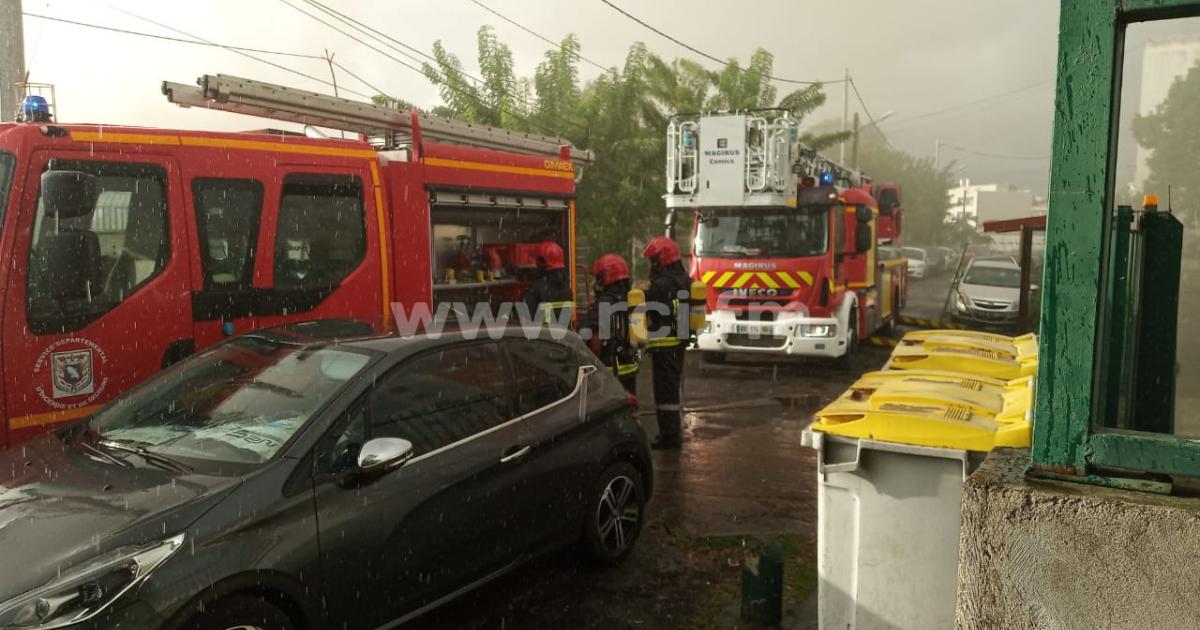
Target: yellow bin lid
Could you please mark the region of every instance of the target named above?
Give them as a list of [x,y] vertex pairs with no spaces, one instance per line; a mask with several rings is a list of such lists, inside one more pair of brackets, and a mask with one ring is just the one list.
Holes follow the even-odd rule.
[[968,375],[981,376],[1005,380],[1011,380],[1036,375],[1038,363],[1036,355],[1017,358],[1008,353],[976,347],[927,347],[923,345],[909,345],[901,344],[895,348],[886,367],[896,370],[906,370],[915,369],[953,372]]
[[861,401],[868,397],[875,408],[887,401],[918,403],[938,401],[970,407],[976,413],[992,415],[1003,422],[1024,420],[1028,417],[1033,398],[1032,377],[1024,377],[1010,381],[945,372],[921,370],[889,370],[865,373],[842,397]]
[[973,413],[968,407],[946,404],[905,404],[892,402],[884,403],[877,409],[858,412],[838,411],[835,403],[818,412],[810,428],[831,435],[909,445],[948,448],[985,452],[997,446],[1028,447],[1031,442],[1031,423],[1027,421],[1008,423],[1000,422],[989,416]]
[[891,403],[916,406],[937,405],[965,407],[973,414],[987,417],[1003,423],[1020,422],[1026,420],[1027,408],[1023,401],[1015,397],[1006,398],[1003,391],[966,389],[952,385],[935,385],[927,383],[908,383],[901,381],[893,381],[876,388],[870,383],[857,382],[837,399],[825,408],[826,413],[862,413],[879,410]]
[[921,346],[927,349],[952,348],[971,348],[1004,354],[1018,361],[1038,357],[1038,348],[1036,336],[1032,333],[1014,337],[1000,334],[977,331],[949,330],[927,330],[910,332],[899,343],[903,346]]

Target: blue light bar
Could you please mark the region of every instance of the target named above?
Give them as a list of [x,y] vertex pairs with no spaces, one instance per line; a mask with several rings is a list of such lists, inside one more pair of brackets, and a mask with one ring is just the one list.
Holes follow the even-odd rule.
[[819,181],[820,185],[833,185],[835,181],[835,177],[833,172],[822,172],[819,177]]
[[44,97],[35,95],[24,96],[21,104],[22,120],[33,122],[48,122],[50,119],[50,109],[48,103]]

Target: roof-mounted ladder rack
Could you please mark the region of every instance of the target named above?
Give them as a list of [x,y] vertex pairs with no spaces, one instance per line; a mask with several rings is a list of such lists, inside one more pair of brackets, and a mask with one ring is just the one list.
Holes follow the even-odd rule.
[[[183,107],[201,107],[312,126],[362,133],[375,140],[384,148],[392,148],[411,143],[413,134],[413,118],[411,113],[375,105],[234,76],[218,74],[199,77],[196,86],[163,81],[162,91],[169,101]],[[590,164],[595,159],[592,151],[575,149],[567,140],[451,120],[417,113],[420,137],[438,142],[558,158],[564,145],[569,147],[572,162]]]

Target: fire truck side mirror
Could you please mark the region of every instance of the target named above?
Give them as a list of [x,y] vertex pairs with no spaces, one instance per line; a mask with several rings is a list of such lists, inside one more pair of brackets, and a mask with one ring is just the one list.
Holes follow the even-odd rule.
[[86,173],[74,171],[47,171],[41,175],[41,198],[47,216],[66,219],[90,215],[95,208],[99,192],[99,188],[96,177]]
[[856,253],[861,254],[868,252],[872,246],[873,235],[870,223],[860,221],[856,223],[855,238],[855,247]]

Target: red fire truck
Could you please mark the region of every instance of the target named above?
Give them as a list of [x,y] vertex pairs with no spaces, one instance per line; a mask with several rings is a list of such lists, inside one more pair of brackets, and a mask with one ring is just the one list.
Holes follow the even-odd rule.
[[441,302],[483,304],[519,299],[531,273],[533,244],[551,239],[564,247],[573,272],[576,166],[592,158],[561,141],[464,124],[222,75],[206,75],[194,86],[164,83],[164,93],[176,104],[225,110],[352,132],[353,140],[317,139],[286,133],[221,133],[46,123],[0,124],[0,304],[0,363],[4,385],[0,403],[0,447],[84,415],[166,365],[233,334],[299,320],[354,317],[391,322],[391,305],[434,308]]
[[900,188],[894,185],[874,185],[862,174],[837,166],[799,143],[798,122],[782,111],[673,117],[667,130],[667,201],[669,226],[680,209],[694,213],[691,275],[709,287],[705,328],[697,335],[697,345],[708,360],[721,361],[728,352],[750,352],[834,358],[851,357],[860,339],[895,322],[907,292],[904,260],[884,260],[879,250],[880,243],[899,242],[901,229]]

